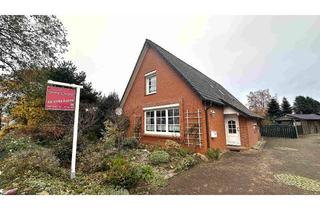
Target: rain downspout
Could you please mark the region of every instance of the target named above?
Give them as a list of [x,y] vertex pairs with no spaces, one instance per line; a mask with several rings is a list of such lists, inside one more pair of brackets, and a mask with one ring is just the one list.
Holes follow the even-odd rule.
[[205,118],[206,128],[207,144],[208,149],[210,148],[211,144],[210,145],[211,141],[209,133],[208,118],[208,111],[210,107],[211,106],[207,106],[206,102],[205,105]]

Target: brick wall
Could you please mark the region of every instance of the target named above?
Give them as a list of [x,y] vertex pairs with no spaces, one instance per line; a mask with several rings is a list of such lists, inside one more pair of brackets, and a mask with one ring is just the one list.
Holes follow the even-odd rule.
[[[208,110],[208,121],[209,125],[208,126],[210,141],[210,147],[213,148],[218,148],[222,150],[225,150],[226,148],[226,140],[225,127],[224,118],[223,107],[219,107],[215,106]],[[210,135],[211,130],[217,131],[217,138],[211,138]],[[213,115],[212,113],[211,115],[212,111],[216,112]]]
[[[144,120],[143,107],[149,107],[170,104],[179,103],[181,138],[174,138],[177,142],[184,143],[184,138],[183,134],[185,129],[184,115],[187,108],[190,112],[200,110],[201,112],[201,117],[203,146],[196,151],[202,152],[206,151],[206,144],[204,108],[202,102],[198,96],[188,85],[153,49],[149,48],[146,53],[131,89],[123,106],[124,113],[130,117],[130,122],[133,122],[134,116],[142,116],[142,135],[141,141],[144,143],[150,143],[163,144],[166,139],[170,139],[173,137],[163,136],[155,136],[144,134]],[[145,95],[145,74],[155,70],[156,70],[157,82],[157,94]],[[129,135],[132,135],[133,123],[130,123]]]
[[256,120],[251,119],[243,117],[244,116],[239,116],[240,135],[241,141],[241,145],[246,147],[249,148],[253,146],[257,143],[260,138],[260,131]]
[[248,147],[249,147],[249,137],[247,123],[247,119],[244,117],[243,116],[239,116],[239,122],[240,132],[241,146]]
[[248,131],[249,141],[249,147],[251,147],[255,145],[255,143],[256,145],[261,136],[260,135],[260,130],[256,120],[252,120],[248,119],[247,122]]
[[[157,144],[163,145],[166,139],[172,139],[184,145],[185,140],[184,135],[186,122],[185,121],[185,114],[187,109],[190,112],[195,112],[199,109],[201,112],[201,131],[202,147],[190,146],[190,148],[198,152],[205,153],[207,150],[207,133],[205,117],[205,108],[199,97],[189,86],[152,48],[148,48],[142,61],[127,98],[123,106],[124,114],[130,117],[130,123],[129,136],[133,136],[134,123],[137,118],[141,118],[142,130],[141,139],[142,143]],[[143,108],[170,104],[174,104],[179,102],[180,120],[180,137],[174,137],[144,134],[144,115]],[[210,132],[209,134],[210,144],[211,148],[219,148],[223,150],[226,149],[226,140],[223,107],[212,106],[208,111],[208,128],[209,132],[213,130],[217,131],[217,138],[210,138]],[[239,121],[241,142],[242,146],[248,147],[254,144],[260,136],[259,129],[253,129],[252,122],[246,118],[239,116]],[[145,90],[145,74],[155,70],[156,70],[157,82],[157,94],[146,95]],[[211,111],[215,112],[214,116],[210,115]]]

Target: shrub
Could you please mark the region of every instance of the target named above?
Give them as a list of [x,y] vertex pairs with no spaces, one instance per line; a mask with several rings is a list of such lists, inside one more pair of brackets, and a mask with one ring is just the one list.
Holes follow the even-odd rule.
[[135,165],[136,169],[137,176],[139,177],[139,182],[144,182],[148,184],[148,187],[152,187],[150,188],[163,186],[166,184],[166,180],[164,176],[156,170],[150,165],[141,164],[143,165],[136,164],[138,165]]
[[166,140],[165,145],[165,149],[171,156],[175,156],[186,157],[189,152],[189,150],[183,147],[178,143],[172,140]]
[[153,168],[152,166],[148,165],[140,165],[138,166],[140,179],[151,185],[151,187],[155,187],[164,186],[166,182],[166,181],[163,175],[162,175]]
[[8,126],[0,130],[0,140],[2,140],[7,135],[11,132],[14,132],[14,130],[19,129],[20,129],[21,126],[19,125],[10,125],[12,126]]
[[138,148],[139,142],[138,143],[137,139],[133,138],[125,138],[123,142],[122,147],[124,149],[133,149]]
[[[69,167],[71,162],[72,152],[73,140],[72,136],[68,135],[66,136],[64,136],[63,139],[58,140],[53,143],[50,147],[53,148],[54,152],[55,155],[59,158],[61,165],[65,167]],[[88,145],[92,144],[92,142],[89,142],[88,139],[85,138],[85,136],[79,136],[77,142],[77,153],[81,153],[84,149],[88,147]]]
[[138,165],[137,167],[137,171],[138,175],[140,178],[141,179],[148,183],[150,183],[153,179],[155,175],[154,171],[152,167],[153,166],[147,165]]
[[49,176],[45,174],[41,173],[42,174],[31,175],[22,180],[22,179],[18,182],[14,182],[10,187],[10,188],[14,187],[18,188],[18,194],[26,194],[31,195],[40,194],[63,195],[81,194],[86,195],[125,195],[129,194],[128,191],[118,187],[106,186],[98,181],[95,176],[83,176],[82,174],[78,173],[75,179],[71,180],[69,178],[65,179],[55,176]]
[[100,169],[101,171],[105,171],[109,170],[111,166],[112,158],[110,156],[106,156],[108,157],[105,157],[102,161],[100,165]]
[[103,138],[99,140],[103,141],[105,144],[106,148],[111,149],[116,148],[116,146],[115,139],[113,138],[109,138],[103,139]]
[[135,186],[138,182],[140,178],[136,167],[135,167],[131,164],[123,157],[119,155],[113,159],[109,164],[109,168],[106,173],[106,182],[111,184],[115,186],[118,186],[126,188],[131,188]]
[[166,142],[164,144],[165,149],[168,150],[177,150],[181,148],[181,145],[176,142],[172,140],[166,140]]
[[119,116],[116,116],[115,119],[111,120],[107,120],[105,123],[105,128],[106,132],[104,134],[103,139],[113,139],[115,142],[116,147],[120,150],[122,149],[123,140],[127,134],[130,124],[129,118],[123,115]]
[[133,131],[135,138],[139,140],[141,139],[141,135],[142,123],[141,117],[138,117],[138,118],[135,123],[135,125],[133,129]]
[[41,146],[46,146],[50,145],[54,140],[55,142],[55,139],[46,133],[40,132],[38,133],[33,134],[29,137],[33,140],[32,141]]
[[219,160],[221,158],[222,154],[221,150],[219,148],[215,149],[209,148],[206,155],[207,155],[208,158],[211,159]]
[[25,150],[36,146],[31,140],[29,137],[17,137],[12,134],[7,134],[0,142],[0,156],[3,156],[14,153],[21,150]]
[[85,135],[85,137],[86,139],[91,142],[97,142],[98,138],[96,133],[92,131],[91,131],[89,132]]
[[164,163],[168,163],[170,158],[170,156],[166,151],[158,150],[153,152],[152,152],[150,156],[150,162],[154,165],[158,165]]
[[176,171],[181,171],[186,170],[197,164],[197,160],[192,156],[189,155],[189,156],[182,158],[177,164]]
[[178,151],[179,156],[184,157],[185,157],[189,154],[189,150],[185,148],[181,147]]
[[[66,166],[66,167],[70,165],[71,161],[72,151],[72,137],[68,136],[66,136],[62,139],[57,141],[55,145],[53,146],[54,150],[54,154],[57,156],[60,161],[61,165]],[[77,149],[78,151],[78,148]]]
[[1,178],[4,182],[12,182],[12,180],[19,179],[30,176],[31,174],[44,173],[50,175],[54,175],[61,176],[61,171],[59,167],[59,163],[58,159],[54,156],[52,151],[48,149],[42,148],[38,148],[34,149],[30,149],[22,151],[17,152],[13,154],[9,157],[4,160],[0,170],[2,171]]
[[154,171],[154,175],[153,177],[148,183],[153,187],[159,187],[166,186],[164,185],[168,182],[167,181],[164,176],[159,173],[155,172]]
[[99,143],[88,144],[85,149],[81,152],[79,154],[78,163],[78,167],[82,172],[91,173],[107,170],[103,167],[104,160],[106,156],[108,157],[112,155],[115,151],[108,149],[106,144],[104,143],[106,142],[97,142]]
[[70,194],[75,192],[71,189],[69,182],[68,184],[68,180],[59,179],[58,177],[54,177],[48,176],[44,174],[35,174],[37,175],[32,175],[28,176],[25,180],[14,183],[18,188],[18,193],[21,194],[34,195],[40,193],[46,192],[46,194]]

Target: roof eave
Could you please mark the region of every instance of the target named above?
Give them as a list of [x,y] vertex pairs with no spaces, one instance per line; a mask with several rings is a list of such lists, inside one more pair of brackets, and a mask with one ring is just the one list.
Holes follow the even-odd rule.
[[208,103],[209,101],[210,105],[226,106],[226,105],[231,107],[238,111],[239,112],[243,115],[249,118],[260,119],[265,119],[261,116],[257,116],[249,115],[235,107],[234,106],[227,103],[222,103],[211,100],[205,99],[203,101]]

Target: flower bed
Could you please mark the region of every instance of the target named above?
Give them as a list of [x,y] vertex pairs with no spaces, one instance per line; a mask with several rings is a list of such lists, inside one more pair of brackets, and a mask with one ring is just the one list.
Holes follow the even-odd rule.
[[0,148],[2,156],[0,156],[0,189],[7,190],[17,188],[17,194],[128,194],[148,194],[151,190],[165,185],[167,180],[181,171],[186,170],[193,166],[199,162],[199,157],[182,148],[176,143],[168,141],[165,148],[154,147],[143,145],[137,145],[128,138],[125,149],[119,150],[108,140],[86,143],[86,140],[81,146],[77,155],[77,175],[75,179],[70,180],[69,175],[69,165],[65,166],[67,155],[61,155],[61,145],[65,145],[63,141],[46,145],[39,145],[36,140],[26,137],[18,137],[13,134],[7,134],[5,140],[0,141]]

